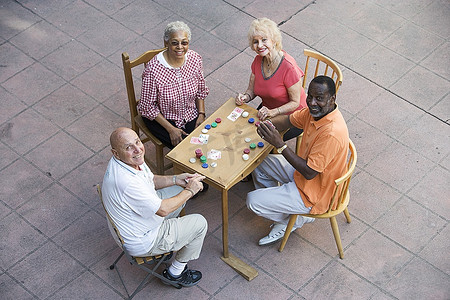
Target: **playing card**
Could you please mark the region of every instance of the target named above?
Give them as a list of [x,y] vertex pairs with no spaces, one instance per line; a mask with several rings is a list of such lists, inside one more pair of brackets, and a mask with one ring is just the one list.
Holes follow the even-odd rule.
[[190,143],[193,144],[203,144],[203,141],[201,141],[200,142],[199,137],[191,137]]
[[268,119],[264,121],[264,123],[269,124],[272,128],[276,129],[276,128],[271,121],[271,120]]
[[209,135],[207,134],[200,134],[199,137],[199,142],[200,140],[203,144],[207,144],[208,143]]
[[235,121],[240,117],[244,110],[242,108],[236,107],[230,114],[227,118],[232,121],[234,122]]
[[211,149],[207,154],[207,158],[209,159],[216,160],[221,158],[221,152],[219,150]]

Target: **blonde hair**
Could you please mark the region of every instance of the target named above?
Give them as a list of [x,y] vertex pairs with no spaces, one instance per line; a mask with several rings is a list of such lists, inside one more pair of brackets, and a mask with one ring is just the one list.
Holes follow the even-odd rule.
[[249,45],[252,49],[253,40],[254,36],[259,35],[266,37],[271,39],[273,43],[276,50],[279,51],[282,49],[282,39],[281,32],[275,22],[265,17],[253,20],[248,31],[248,37]]

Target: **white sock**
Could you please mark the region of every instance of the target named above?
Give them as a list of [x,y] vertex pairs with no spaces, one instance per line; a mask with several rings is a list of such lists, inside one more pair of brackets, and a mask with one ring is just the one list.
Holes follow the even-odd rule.
[[172,263],[168,270],[171,275],[175,277],[179,276],[183,271],[187,263],[183,263],[178,261],[175,259]]

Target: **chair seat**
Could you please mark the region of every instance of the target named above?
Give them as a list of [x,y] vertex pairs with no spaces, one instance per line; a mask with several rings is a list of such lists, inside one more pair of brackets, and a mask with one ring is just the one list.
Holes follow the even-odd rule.
[[166,253],[154,256],[147,256],[143,257],[139,256],[132,256],[132,257],[136,262],[139,265],[146,263],[151,263],[160,259],[166,255],[170,258],[168,258],[164,260],[168,260],[172,257],[173,253],[174,252],[169,252],[167,253]]
[[151,140],[155,145],[156,146],[164,147],[163,143],[150,132],[146,126],[142,116],[141,115],[137,115],[134,119],[138,126],[141,131],[143,131],[147,138],[141,140],[144,142],[144,140],[149,141],[147,140]]
[[144,122],[143,118],[139,113],[134,119],[136,124],[140,131],[144,132],[145,138],[141,139],[144,144],[148,141],[150,141],[154,144],[156,151],[156,163],[146,157],[145,158],[147,165],[158,174],[164,174],[165,171],[173,167],[172,161],[167,164],[164,164],[164,157],[163,150],[165,146],[159,139],[154,136],[146,126]]
[[[348,209],[349,200],[350,196],[348,191],[351,178],[356,166],[357,158],[356,148],[351,140],[349,142],[349,150],[350,156],[347,163],[347,172],[339,178],[335,180],[335,191],[331,199],[329,207],[327,212],[322,214],[294,214],[290,215],[283,239],[279,248],[279,252],[283,251],[298,216],[310,217],[320,219],[329,219],[330,221],[337,248],[338,248],[339,256],[342,260],[344,258],[344,254],[337,221],[336,216],[343,212],[347,220],[347,224],[351,222],[351,218]],[[335,203],[337,206],[335,210],[330,209]]]
[[[100,185],[97,183],[97,191],[108,221],[108,226],[114,239],[122,251],[117,258],[109,268],[112,270],[115,269],[120,280],[128,296],[128,299],[132,299],[145,285],[149,277],[153,276],[160,279],[165,283],[173,286],[179,289],[182,288],[180,284],[173,282],[158,273],[157,270],[163,262],[167,267],[167,262],[173,255],[173,251],[158,255],[152,256],[131,256],[123,246],[124,242],[120,233],[110,216],[104,204]],[[146,276],[142,279],[140,283],[131,294],[129,292],[119,270],[118,262],[124,257],[127,259],[130,264],[136,266],[140,269],[146,272]]]
[[347,194],[347,195],[340,207],[339,206],[336,210],[332,210],[322,214],[298,214],[305,217],[310,217],[320,219],[325,219],[333,217],[338,215],[344,211],[347,207],[349,202],[349,194]]

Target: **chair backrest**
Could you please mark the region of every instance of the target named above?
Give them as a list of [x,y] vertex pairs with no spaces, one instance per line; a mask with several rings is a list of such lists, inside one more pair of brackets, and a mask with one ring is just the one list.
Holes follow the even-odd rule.
[[122,52],[122,59],[125,78],[131,118],[132,129],[136,131],[139,135],[139,129],[135,121],[137,114],[138,116],[137,105],[139,100],[136,99],[132,70],[135,66],[143,65],[143,69],[151,59],[156,55],[167,48],[158,49],[147,51],[134,60],[130,60],[129,56],[127,52]]
[[[335,80],[336,88],[336,93],[337,93],[342,83],[343,77],[342,73],[338,65],[334,61],[327,57],[315,51],[304,49],[304,54],[307,58],[304,73],[303,81],[302,85],[305,89],[307,83],[307,79],[310,69],[314,68],[314,73],[311,80],[319,75],[323,75],[328,76]],[[311,59],[317,60],[315,66],[310,66]]]
[[[331,77],[335,81],[336,89],[336,95],[342,83],[343,77],[341,70],[338,65],[334,61],[327,57],[315,51],[304,49],[304,54],[307,58],[306,63],[304,70],[304,75],[302,85],[306,91],[307,78],[310,73],[310,69],[315,69],[311,80],[319,75],[323,75]],[[302,134],[296,138],[296,154],[299,151],[302,137]],[[315,66],[311,59],[315,59],[316,61]]]
[[[101,187],[98,183],[96,186],[98,194],[106,215],[108,220],[108,226],[112,235],[118,246],[122,248],[123,252],[131,264],[135,263],[139,265],[152,262],[156,259],[159,259],[172,252],[162,254],[153,256],[138,256],[140,257],[131,256],[125,248],[123,247],[124,241],[118,229],[115,225],[108,212],[105,207],[102,195]],[[112,265],[110,268],[112,269]]]
[[347,164],[347,172],[341,177],[335,180],[336,187],[329,207],[328,212],[332,211],[337,201],[337,206],[335,210],[340,210],[342,205],[346,202],[348,195],[349,186],[352,175],[355,169],[356,164],[357,160],[357,154],[356,149],[352,141],[349,139],[349,156]]
[[[113,230],[117,238],[118,239],[114,238],[116,241],[116,242],[120,241],[120,245],[124,245],[124,241],[118,229],[115,225],[108,212],[105,207],[103,199],[102,194],[101,188],[99,184],[97,184],[97,191],[103,207],[108,220],[109,228]],[[112,234],[114,233],[112,232],[111,232]]]

